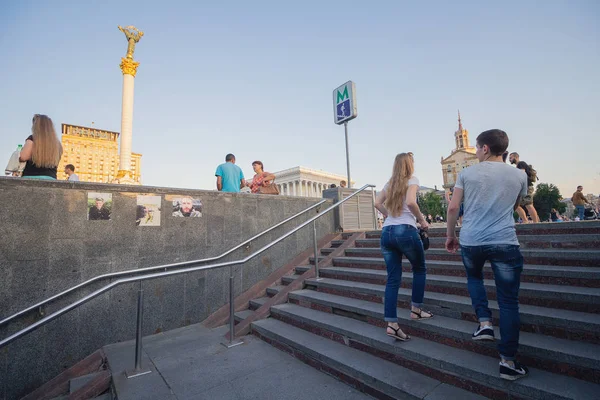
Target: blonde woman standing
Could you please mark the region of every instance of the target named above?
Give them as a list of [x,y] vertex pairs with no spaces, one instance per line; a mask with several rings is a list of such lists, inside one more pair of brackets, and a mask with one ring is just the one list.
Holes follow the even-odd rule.
[[381,248],[386,264],[388,277],[385,290],[384,315],[387,325],[386,334],[402,342],[411,338],[399,328],[397,316],[397,302],[402,273],[401,261],[403,256],[408,259],[412,267],[413,276],[412,287],[412,297],[410,317],[414,320],[419,320],[432,318],[433,314],[421,309],[423,302],[426,277],[426,271],[424,249],[417,227],[417,223],[426,231],[429,226],[419,209],[417,202],[417,194],[419,183],[417,177],[413,176],[414,168],[413,153],[401,153],[396,156],[393,168],[392,176],[376,199],[375,207],[382,213],[385,219],[381,235]]
[[48,116],[36,114],[33,118],[32,133],[26,140],[25,144],[21,150],[19,160],[26,163],[22,176],[27,178],[56,180],[57,176],[57,167],[60,161],[62,154],[62,146],[56,134],[52,121]]

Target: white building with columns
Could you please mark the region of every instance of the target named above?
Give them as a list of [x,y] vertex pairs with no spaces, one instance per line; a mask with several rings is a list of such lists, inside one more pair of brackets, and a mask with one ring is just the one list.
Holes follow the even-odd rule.
[[308,197],[321,197],[324,190],[329,188],[332,183],[339,187],[341,180],[347,180],[346,176],[330,173],[324,171],[311,169],[305,167],[300,166],[276,172],[273,173],[276,176],[275,183],[278,187],[281,195]]

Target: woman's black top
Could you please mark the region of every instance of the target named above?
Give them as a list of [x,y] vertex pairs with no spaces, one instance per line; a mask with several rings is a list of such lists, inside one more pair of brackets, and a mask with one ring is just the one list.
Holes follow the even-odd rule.
[[[55,179],[57,178],[57,166],[51,167],[39,167],[34,164],[32,160],[27,160],[25,168],[24,168],[22,176],[24,177],[29,176],[47,176],[51,177]],[[33,136],[31,135],[25,140],[29,140],[33,141]]]

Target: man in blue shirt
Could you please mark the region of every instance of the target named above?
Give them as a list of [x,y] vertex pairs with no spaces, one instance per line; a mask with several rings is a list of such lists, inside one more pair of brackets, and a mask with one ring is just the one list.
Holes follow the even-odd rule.
[[241,168],[235,165],[235,156],[232,154],[227,154],[226,158],[226,162],[218,166],[215,175],[217,178],[217,191],[232,192],[238,193],[245,184],[244,176]]

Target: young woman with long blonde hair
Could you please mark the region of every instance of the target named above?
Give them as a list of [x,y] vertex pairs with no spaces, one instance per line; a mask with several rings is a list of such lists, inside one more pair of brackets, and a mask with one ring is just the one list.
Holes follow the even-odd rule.
[[62,146],[57,136],[51,119],[45,115],[36,114],[33,118],[32,123],[32,134],[26,140],[20,154],[20,162],[27,162],[22,177],[42,179],[57,179],[57,167],[60,161],[62,154]]
[[412,153],[401,153],[396,156],[393,168],[392,176],[376,199],[375,207],[382,213],[385,219],[381,235],[381,247],[386,264],[388,277],[385,291],[384,318],[387,323],[386,334],[402,342],[411,338],[399,328],[397,314],[397,302],[402,273],[402,256],[406,257],[411,264],[413,273],[411,310],[410,317],[414,320],[420,320],[432,318],[433,314],[421,309],[423,303],[426,274],[425,258],[423,245],[417,227],[417,223],[426,231],[429,226],[419,209],[417,202],[417,193],[419,186],[419,180],[413,175],[414,169],[414,161]]

